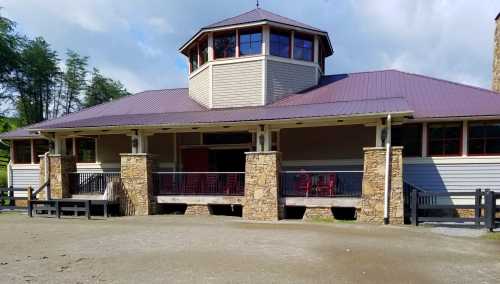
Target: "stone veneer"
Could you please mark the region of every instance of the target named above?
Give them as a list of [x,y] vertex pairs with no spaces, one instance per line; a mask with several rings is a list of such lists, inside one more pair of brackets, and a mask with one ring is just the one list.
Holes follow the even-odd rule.
[[211,215],[211,211],[209,205],[195,204],[188,204],[185,213],[185,215]]
[[307,207],[303,216],[303,220],[312,220],[318,218],[329,218],[333,219],[334,218],[331,207]]
[[153,193],[152,174],[153,161],[151,155],[145,154],[121,154],[121,176],[122,186],[119,196],[121,214],[129,216],[133,215],[137,216],[150,215],[154,214],[156,209],[156,201]]
[[497,92],[500,92],[500,13],[495,20],[496,22],[496,26],[494,42],[494,48],[493,67],[493,76],[492,89]]
[[[362,222],[383,224],[384,220],[384,193],[386,149],[383,147],[374,147],[372,148],[364,148],[364,169],[362,191],[361,207],[358,212],[358,220]],[[404,224],[404,219],[403,181],[403,172],[402,147],[392,147],[390,176],[389,205],[389,223],[394,224]]]
[[243,217],[248,220],[265,221],[276,221],[283,217],[284,208],[279,191],[279,178],[281,162],[281,153],[277,152],[250,152],[246,154],[245,181],[245,196],[243,206]]
[[[69,179],[69,173],[76,172],[76,158],[73,156],[53,154],[48,155],[49,163],[50,199],[58,199],[67,198],[71,197]],[[44,156],[40,156],[40,186],[45,183],[45,160]],[[38,199],[46,199],[46,191],[44,190],[38,194]],[[38,190],[35,187],[34,190]]]

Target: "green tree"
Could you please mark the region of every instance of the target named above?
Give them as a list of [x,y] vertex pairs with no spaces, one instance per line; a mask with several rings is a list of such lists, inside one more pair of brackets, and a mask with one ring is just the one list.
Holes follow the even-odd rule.
[[94,68],[92,73],[92,77],[89,85],[85,93],[85,107],[89,107],[113,100],[130,94],[119,81],[116,81],[106,77],[101,74],[98,69]]
[[81,96],[83,91],[86,89],[86,77],[88,73],[87,69],[88,61],[88,57],[82,56],[73,51],[69,50],[67,52],[67,58],[65,63],[66,69],[62,77],[61,86],[54,101],[53,116],[56,117],[60,114],[68,114],[80,110],[82,106]]
[[49,45],[43,38],[39,37],[28,41],[20,54],[20,66],[15,72],[14,78],[11,80],[10,84],[15,90],[17,96],[16,101],[16,108],[22,125],[31,124],[36,123],[51,118],[51,107],[55,98],[54,93],[60,82],[61,72],[58,65],[59,60],[55,51],[51,50]]
[[[3,107],[8,104],[8,100],[12,99],[10,85],[9,83],[15,70],[19,69],[20,59],[20,49],[25,39],[15,33],[15,23],[8,19],[0,15],[0,103]],[[1,110],[6,110],[2,108]]]

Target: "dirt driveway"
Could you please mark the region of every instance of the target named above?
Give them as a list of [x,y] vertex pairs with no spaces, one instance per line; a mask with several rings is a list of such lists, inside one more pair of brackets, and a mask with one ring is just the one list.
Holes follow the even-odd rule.
[[284,222],[278,224],[246,223],[237,218],[223,217],[154,216],[113,218],[106,220],[90,220],[29,218],[24,215],[0,214],[0,282],[13,283],[180,283],[287,283],[360,283],[500,283],[500,242],[482,238],[444,235],[428,228],[342,224],[311,224]]

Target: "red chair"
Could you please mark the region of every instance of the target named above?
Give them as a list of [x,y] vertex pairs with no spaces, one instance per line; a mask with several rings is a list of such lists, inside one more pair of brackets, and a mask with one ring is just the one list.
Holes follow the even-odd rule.
[[336,174],[331,174],[328,176],[328,180],[327,182],[326,176],[319,176],[319,180],[316,189],[318,193],[318,195],[323,196],[325,196],[324,193],[328,192],[327,196],[332,197],[333,197],[335,193],[336,181],[337,179]]
[[304,193],[306,197],[310,195],[309,194],[311,190],[312,184],[312,180],[311,175],[307,174],[301,174],[296,182],[294,187],[295,193]]
[[238,184],[238,179],[236,174],[229,174],[227,177],[226,184],[224,189],[224,193],[227,195],[230,195],[230,193],[235,193],[237,192]]
[[214,174],[211,174],[207,175],[207,184],[206,182],[207,189],[207,193],[212,193],[210,194],[217,193],[218,193],[218,176]]

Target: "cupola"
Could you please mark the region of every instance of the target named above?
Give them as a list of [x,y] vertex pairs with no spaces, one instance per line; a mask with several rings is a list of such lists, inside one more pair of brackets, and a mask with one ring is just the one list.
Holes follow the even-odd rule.
[[179,50],[188,58],[189,70],[189,96],[201,104],[209,108],[222,108],[260,106],[272,103],[288,95],[299,92],[317,85],[319,78],[325,73],[325,59],[334,52],[327,32],[296,21],[283,17],[262,9],[258,8],[246,13],[203,27],[187,42]]

